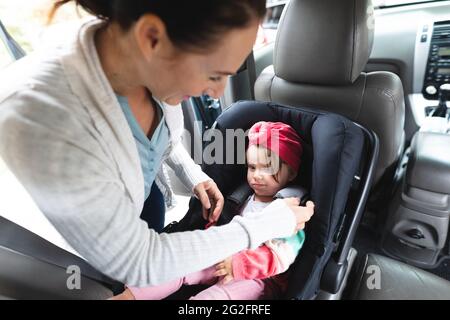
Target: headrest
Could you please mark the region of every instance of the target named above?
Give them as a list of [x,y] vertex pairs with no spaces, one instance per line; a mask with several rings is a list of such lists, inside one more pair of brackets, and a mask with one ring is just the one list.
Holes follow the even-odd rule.
[[325,85],[347,85],[353,83],[361,73],[367,63],[372,49],[374,29],[373,7],[370,0],[290,0],[283,13],[280,22],[274,50],[274,65],[275,73],[278,77],[290,82]]

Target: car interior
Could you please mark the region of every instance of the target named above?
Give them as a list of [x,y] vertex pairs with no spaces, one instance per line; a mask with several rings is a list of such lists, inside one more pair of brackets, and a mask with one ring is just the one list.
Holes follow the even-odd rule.
[[[446,103],[450,96],[450,1],[291,0],[267,2],[267,15],[261,27],[263,45],[256,46],[238,72],[230,77],[223,97],[215,100],[207,96],[192,98],[182,104],[187,135],[183,141],[194,160],[212,141],[208,129],[247,129],[258,121],[280,121],[290,124],[304,140],[306,150],[298,183],[308,191],[309,198],[316,202],[316,213],[306,227],[307,242],[290,269],[289,288],[280,299],[357,300],[381,300],[450,299],[450,113]],[[0,205],[0,299],[105,299],[121,292],[123,285],[97,271],[58,236],[51,237],[22,224],[12,211],[27,213],[28,208],[16,210]],[[178,205],[167,213],[167,232],[190,230],[202,227],[198,213],[199,203],[167,167]],[[205,172],[215,180],[225,197],[227,205],[236,205],[249,194],[244,165],[210,164],[199,163]],[[0,38],[12,59],[16,61],[26,54],[0,21]],[[83,287],[76,290],[68,290],[69,266],[80,267]],[[9,183],[0,170],[0,190]],[[219,224],[227,223],[232,217],[222,216]]]

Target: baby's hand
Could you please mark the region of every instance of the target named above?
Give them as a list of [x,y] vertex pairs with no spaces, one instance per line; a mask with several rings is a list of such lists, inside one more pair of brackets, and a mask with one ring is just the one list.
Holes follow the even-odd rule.
[[232,264],[232,257],[230,257],[216,265],[216,270],[214,274],[215,277],[223,276],[223,278],[220,282],[222,283],[220,284],[226,284],[233,280],[234,279],[233,275]]

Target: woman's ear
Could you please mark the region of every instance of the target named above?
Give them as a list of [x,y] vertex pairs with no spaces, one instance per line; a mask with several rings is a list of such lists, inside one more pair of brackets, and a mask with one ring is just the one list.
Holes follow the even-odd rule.
[[160,50],[168,41],[168,38],[165,26],[162,20],[157,16],[153,14],[148,14],[141,16],[134,26],[134,33],[137,44],[144,56],[147,60],[151,59],[155,53]]

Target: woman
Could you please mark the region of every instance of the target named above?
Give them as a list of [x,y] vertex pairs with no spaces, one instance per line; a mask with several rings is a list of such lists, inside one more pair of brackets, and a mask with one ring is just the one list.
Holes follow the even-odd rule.
[[[70,244],[97,269],[113,278],[134,286],[156,285],[207,267],[243,249],[257,247],[266,240],[288,236],[303,226],[313,213],[313,207],[300,207],[292,201],[275,201],[282,212],[277,216],[266,214],[255,220],[237,217],[227,226],[186,233],[159,234],[151,228],[162,224],[151,222],[162,216],[161,193],[170,205],[171,193],[161,165],[164,161],[171,166],[186,186],[196,194],[204,206],[205,216],[211,221],[217,220],[223,205],[223,197],[215,184],[191,159],[180,143],[183,121],[180,103],[183,99],[204,94],[219,98],[223,93],[227,75],[234,74],[252,49],[260,21],[265,11],[265,0],[192,1],[154,0],[127,1],[77,0],[77,4],[100,18],[83,24],[75,36],[49,53],[31,55],[13,65],[4,73],[0,93],[0,154],[51,222]],[[206,216],[211,205],[209,198],[216,204],[214,212]],[[55,9],[71,0],[57,1]],[[141,211],[149,224],[140,219]]]

